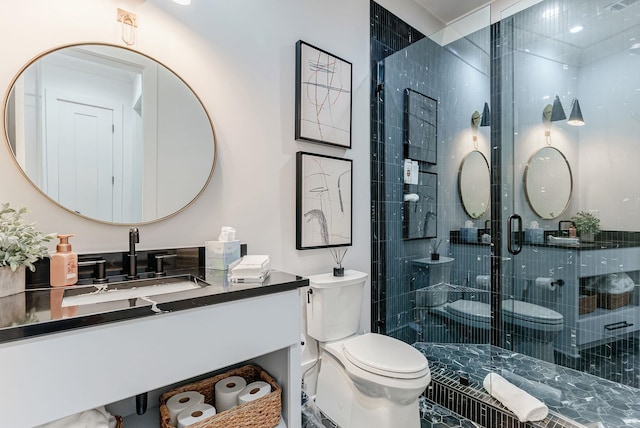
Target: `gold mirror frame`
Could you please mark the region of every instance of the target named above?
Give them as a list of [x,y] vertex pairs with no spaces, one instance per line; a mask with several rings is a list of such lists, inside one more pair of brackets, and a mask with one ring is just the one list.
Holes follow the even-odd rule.
[[[549,146],[545,146],[534,153],[529,160],[525,169],[523,182],[526,197],[529,205],[536,215],[543,219],[554,219],[559,217],[566,211],[570,204],[572,198],[573,184],[572,172],[568,161],[562,152],[554,147]],[[535,196],[540,194],[550,195],[552,189],[559,190],[561,183],[561,172],[567,174],[563,177],[568,179],[568,183],[564,183],[565,189],[568,184],[568,191],[562,192],[567,195],[560,194],[558,199],[563,198],[562,202],[556,203],[553,208],[543,202],[545,201]],[[561,171],[551,165],[546,165],[541,169],[548,173],[548,182],[542,177],[531,177],[538,169],[534,169],[536,158],[543,162],[553,161],[562,166],[566,166],[566,171]],[[550,151],[557,153],[558,157],[551,159],[544,155],[543,151]],[[534,193],[534,186],[541,190]],[[555,207],[559,207],[556,212]]]
[[[214,125],[204,104],[193,88],[182,79],[178,74],[161,62],[150,56],[138,51],[122,46],[106,43],[96,42],[94,43],[78,43],[62,45],[45,51],[39,54],[26,63],[16,74],[10,83],[3,100],[4,133],[5,143],[8,151],[17,168],[32,186],[46,198],[65,210],[80,217],[100,223],[116,225],[141,225],[155,223],[172,217],[185,210],[201,196],[211,181],[217,162],[217,139]],[[193,96],[202,109],[203,117],[207,119],[211,134],[212,151],[210,155],[212,160],[210,169],[201,187],[190,200],[166,215],[158,214],[158,217],[139,221],[110,221],[85,215],[70,208],[48,195],[28,174],[19,163],[11,143],[7,124],[10,119],[8,115],[8,104],[16,83],[27,69],[35,63],[50,54],[69,48],[79,48],[85,46],[91,46],[120,49],[139,56],[154,63],[163,68],[187,89]],[[203,123],[204,128],[208,127]]]
[[[467,154],[461,163],[458,175],[458,191],[462,205],[466,213],[473,219],[477,219],[482,217],[486,213],[490,206],[490,198],[491,174],[489,164],[487,159],[482,152],[475,150]],[[479,177],[473,176],[470,181],[465,180],[465,165],[468,172],[470,163],[474,159],[478,160],[477,167],[482,167],[482,174],[485,170],[485,165],[487,174],[486,179],[486,189],[476,188],[476,186],[483,186]],[[478,211],[474,211],[467,195],[473,195],[486,190],[487,198],[482,212]],[[473,189],[467,189],[469,183],[473,183]],[[484,160],[484,164],[479,163],[480,160]]]

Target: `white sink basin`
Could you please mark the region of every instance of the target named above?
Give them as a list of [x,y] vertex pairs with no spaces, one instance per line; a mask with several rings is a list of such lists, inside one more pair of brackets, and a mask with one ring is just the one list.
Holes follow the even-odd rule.
[[556,237],[549,235],[547,238],[547,243],[549,244],[558,245],[573,246],[577,246],[581,243],[580,242],[579,238],[563,237]]
[[198,289],[207,284],[197,278],[187,275],[188,276],[161,278],[157,279],[138,280],[102,285],[95,285],[95,290],[88,288],[81,290],[65,290],[65,295],[62,301],[62,307],[76,306],[117,301],[135,298],[141,298]]

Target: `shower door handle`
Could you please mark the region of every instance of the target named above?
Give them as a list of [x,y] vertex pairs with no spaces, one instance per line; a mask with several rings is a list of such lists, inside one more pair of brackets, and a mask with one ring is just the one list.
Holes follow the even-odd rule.
[[[507,238],[508,240],[507,245],[509,253],[513,255],[519,254],[522,250],[522,242],[523,238],[522,227],[522,217],[516,214],[512,214],[514,215],[509,216],[507,226]],[[517,227],[515,239],[515,244],[514,246],[513,228],[514,222],[517,222]]]

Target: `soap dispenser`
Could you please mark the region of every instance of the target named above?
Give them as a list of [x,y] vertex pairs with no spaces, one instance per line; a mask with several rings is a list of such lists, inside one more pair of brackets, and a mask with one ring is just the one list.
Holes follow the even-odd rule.
[[73,252],[70,244],[69,243],[69,238],[75,236],[71,234],[57,236],[60,240],[56,247],[56,252],[50,256],[50,284],[53,286],[63,286],[72,285],[76,283],[78,279],[78,265],[77,254]]

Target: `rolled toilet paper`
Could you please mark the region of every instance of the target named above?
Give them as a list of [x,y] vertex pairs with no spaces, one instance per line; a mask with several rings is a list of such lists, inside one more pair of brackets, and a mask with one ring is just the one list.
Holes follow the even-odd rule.
[[230,376],[217,382],[214,387],[215,399],[215,404],[218,412],[222,412],[232,408],[238,404],[238,396],[243,389],[247,386],[246,380],[240,376]]
[[537,277],[535,282],[536,286],[547,290],[554,291],[556,288],[556,284],[554,283],[552,278]]
[[200,403],[202,404],[197,404],[186,409],[179,413],[177,418],[178,420],[177,428],[185,428],[189,426],[209,418],[212,416],[216,415],[216,408],[210,405],[205,403]]
[[257,381],[249,384],[242,390],[238,396],[238,405],[239,405],[253,401],[263,397],[267,395],[271,392],[271,385],[263,381]]
[[175,395],[169,398],[166,403],[171,419],[172,425],[177,426],[177,418],[179,413],[192,406],[199,404],[204,403],[204,395],[196,391],[187,391]]

